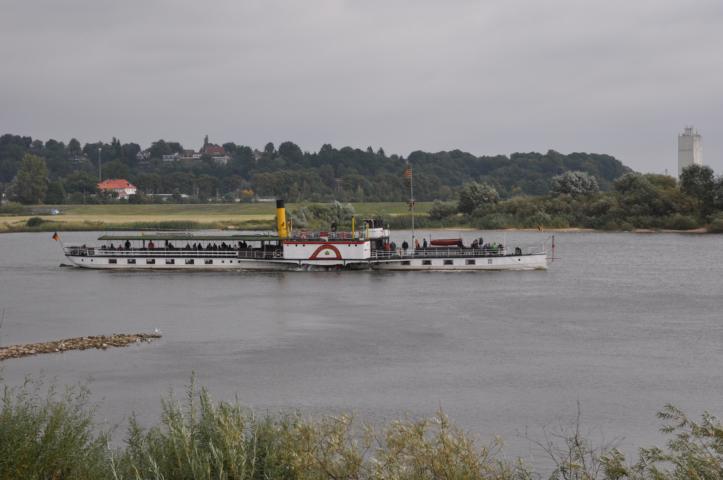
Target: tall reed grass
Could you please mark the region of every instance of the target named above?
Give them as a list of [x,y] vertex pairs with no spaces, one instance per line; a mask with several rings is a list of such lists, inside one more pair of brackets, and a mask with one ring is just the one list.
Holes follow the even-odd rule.
[[442,412],[431,418],[398,420],[377,428],[356,421],[351,415],[331,415],[313,419],[297,414],[257,416],[236,402],[213,401],[206,389],[196,389],[192,381],[182,401],[171,395],[163,398],[160,422],[146,429],[132,416],[123,448],[109,448],[110,434],[94,421],[94,406],[89,403],[88,389],[78,386],[61,392],[30,380],[20,387],[4,387],[0,415],[0,480],[10,479],[221,480],[524,480],[547,478],[554,480],[710,480],[723,478],[723,428],[716,418],[706,413],[699,423],[669,405],[658,416],[664,423],[662,431],[671,437],[666,447],[641,449],[638,461],[629,464],[623,454],[611,447],[595,447],[580,435],[579,427],[558,437],[558,443],[539,444],[556,466],[546,477],[533,471],[521,461],[505,459],[499,442],[481,446],[472,436],[450,422]]

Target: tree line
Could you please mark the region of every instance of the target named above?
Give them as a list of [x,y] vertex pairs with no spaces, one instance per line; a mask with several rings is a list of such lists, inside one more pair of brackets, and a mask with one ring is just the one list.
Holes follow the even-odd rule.
[[464,224],[483,229],[506,228],[557,228],[576,227],[613,230],[629,230],[637,228],[686,230],[707,226],[709,231],[723,232],[723,176],[716,176],[709,166],[693,165],[683,170],[679,181],[669,176],[629,172],[617,178],[608,191],[602,191],[595,177],[585,172],[570,171],[552,178],[550,191],[545,195],[525,196],[503,199],[492,184],[474,182],[465,184],[460,190],[457,202],[436,202],[430,211],[430,220],[438,225],[455,225]]
[[409,194],[402,173],[408,163],[413,166],[415,198],[420,201],[447,201],[457,198],[463,185],[474,182],[490,184],[502,199],[523,195],[544,195],[550,192],[553,177],[569,171],[583,171],[594,177],[603,191],[611,189],[616,178],[631,171],[614,157],[602,154],[580,153],[562,154],[551,150],[546,153],[515,153],[509,156],[478,156],[458,150],[431,153],[414,150],[407,158],[395,154],[387,155],[383,149],[336,148],[326,143],[316,152],[306,152],[290,140],[277,146],[269,142],[262,150],[232,143],[222,144],[229,161],[220,163],[209,155],[187,160],[164,161],[163,156],[184,152],[184,147],[178,142],[157,140],[144,152],[138,143],[123,143],[115,137],[110,142],[80,143],[75,137],[67,143],[51,139],[44,142],[30,137],[7,134],[0,137],[0,187],[7,197],[26,204],[41,203],[52,204],[112,201],[97,192],[99,161],[104,178],[125,178],[139,188],[139,194],[130,201],[145,202],[154,194],[173,195],[172,200],[202,202],[275,196],[294,202],[322,202],[407,201]]

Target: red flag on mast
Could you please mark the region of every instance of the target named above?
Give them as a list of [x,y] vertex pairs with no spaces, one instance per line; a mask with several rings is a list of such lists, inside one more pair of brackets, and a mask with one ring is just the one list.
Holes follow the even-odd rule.
[[56,241],[59,241],[60,238],[57,232],[55,232],[51,238]]
[[413,172],[412,174],[412,169],[411,165],[408,165],[405,170],[403,175],[404,175],[405,178],[412,178]]

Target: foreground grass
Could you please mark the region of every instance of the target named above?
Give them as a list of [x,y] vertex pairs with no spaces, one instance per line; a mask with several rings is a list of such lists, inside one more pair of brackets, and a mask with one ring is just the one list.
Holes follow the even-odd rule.
[[[110,434],[93,422],[93,408],[88,402],[88,392],[84,389],[70,389],[60,396],[52,387],[46,395],[40,385],[29,381],[22,387],[4,389],[0,414],[0,479],[89,479],[94,478],[132,479],[337,480],[465,480],[469,479],[524,480],[543,477],[518,460],[508,460],[502,455],[498,441],[485,446],[454,425],[441,413],[430,419],[394,421],[378,428],[360,424],[347,414],[310,419],[297,414],[258,417],[237,403],[215,402],[204,388],[197,392],[191,384],[182,403],[171,396],[162,399],[162,414],[157,424],[146,430],[132,417],[124,448],[110,449]],[[579,434],[579,428],[557,438],[559,442],[540,445],[556,466],[544,478],[587,480],[646,480],[723,479],[723,426],[707,413],[698,424],[673,407],[667,407],[659,416],[665,424],[662,430],[672,438],[665,448],[641,449],[639,461],[629,464],[620,452],[611,448],[593,446]]]

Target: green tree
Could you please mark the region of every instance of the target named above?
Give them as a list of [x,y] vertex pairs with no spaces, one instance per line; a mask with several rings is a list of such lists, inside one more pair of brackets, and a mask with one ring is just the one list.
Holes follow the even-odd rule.
[[499,196],[497,190],[487,183],[482,183],[472,182],[464,185],[460,192],[458,206],[458,210],[462,213],[470,214],[480,206],[494,204],[499,200]]
[[278,150],[279,155],[281,156],[289,162],[295,164],[301,164],[304,159],[304,155],[302,151],[299,146],[292,142],[287,141],[280,144]]
[[52,204],[60,204],[64,203],[66,193],[62,181],[55,181],[49,183],[47,191],[45,197],[45,203]]
[[30,154],[26,154],[23,158],[21,165],[15,180],[15,192],[18,199],[21,203],[28,204],[35,204],[40,203],[44,200],[48,185],[48,170],[45,161],[40,157]]
[[118,160],[114,160],[103,166],[103,175],[104,179],[127,179],[129,175],[129,169],[125,164]]
[[79,141],[75,138],[72,138],[69,142],[67,146],[67,150],[69,154],[73,156],[80,155],[82,152],[81,145]]
[[96,176],[86,172],[77,171],[66,177],[64,182],[65,190],[69,193],[77,193],[86,194],[95,193],[97,189],[97,178]]
[[723,176],[719,176],[716,181],[714,188],[714,196],[713,200],[714,204],[714,208],[719,210],[723,210]]
[[599,192],[599,186],[595,177],[586,172],[578,171],[568,171],[561,175],[553,177],[551,181],[551,193],[558,195],[565,194],[573,196],[584,195],[590,195]]
[[696,199],[701,215],[707,215],[713,211],[714,199],[715,179],[713,171],[710,167],[695,164],[683,169],[680,178],[680,186],[682,192]]

